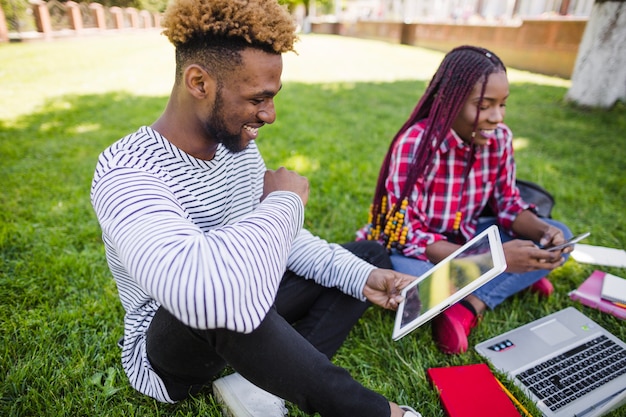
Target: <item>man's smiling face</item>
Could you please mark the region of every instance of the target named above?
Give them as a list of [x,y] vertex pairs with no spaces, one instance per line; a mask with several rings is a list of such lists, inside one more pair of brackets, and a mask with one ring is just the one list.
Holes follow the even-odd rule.
[[246,148],[250,142],[258,137],[258,129],[264,125],[274,123],[276,116],[274,105],[274,98],[281,88],[282,58],[281,54],[273,54],[250,48],[240,52],[244,63],[232,74],[227,76],[218,88],[210,113],[205,122],[205,129],[209,137],[214,141],[223,144],[230,152],[238,152]]

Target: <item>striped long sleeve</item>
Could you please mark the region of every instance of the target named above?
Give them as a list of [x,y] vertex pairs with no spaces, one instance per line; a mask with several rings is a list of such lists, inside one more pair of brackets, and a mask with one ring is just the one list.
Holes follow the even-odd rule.
[[137,390],[161,401],[171,402],[159,377],[153,371],[145,353],[145,333],[157,309],[162,306],[185,324],[200,329],[222,328],[245,333],[252,331],[258,326],[273,303],[281,279],[286,268],[326,286],[334,287],[363,300],[362,290],[372,266],[360,260],[338,245],[330,244],[302,229],[305,209],[299,197],[292,192],[273,192],[260,203],[266,167],[253,141],[243,152],[233,154],[220,147],[212,161],[198,160],[182,152],[150,128],[144,127],[112,145],[99,158],[92,184],[91,200],[100,224],[108,263],[118,288],[119,296],[126,313],[122,363],[131,383]]

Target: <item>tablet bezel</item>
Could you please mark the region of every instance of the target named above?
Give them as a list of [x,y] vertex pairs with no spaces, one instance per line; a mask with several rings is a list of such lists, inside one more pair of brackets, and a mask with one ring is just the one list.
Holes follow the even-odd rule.
[[488,240],[493,263],[493,267],[481,275],[481,276],[420,315],[401,328],[402,317],[406,303],[404,300],[397,309],[393,332],[392,336],[393,340],[398,340],[442,312],[449,307],[462,299],[501,273],[506,269],[506,263],[499,232],[497,224],[488,228],[473,238],[451,254],[435,265],[402,290],[401,295],[406,298],[406,295],[409,290],[423,281],[440,268],[448,264],[455,258],[486,236]]

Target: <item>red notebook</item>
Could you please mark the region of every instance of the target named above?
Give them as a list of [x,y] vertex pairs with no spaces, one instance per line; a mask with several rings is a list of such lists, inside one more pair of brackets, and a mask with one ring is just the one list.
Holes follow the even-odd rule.
[[601,298],[601,293],[603,281],[606,274],[604,271],[595,270],[578,288],[570,292],[569,297],[573,300],[581,302],[582,304],[613,315],[623,320],[626,319],[626,308],[621,307],[607,300]]
[[487,365],[481,362],[481,364],[435,368],[428,368],[427,373],[433,384],[438,390],[444,410],[449,417],[517,417],[521,416],[513,403],[503,390]]

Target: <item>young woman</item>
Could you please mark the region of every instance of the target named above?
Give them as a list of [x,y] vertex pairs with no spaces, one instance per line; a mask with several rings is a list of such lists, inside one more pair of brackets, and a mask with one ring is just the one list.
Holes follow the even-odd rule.
[[[509,90],[506,68],[495,54],[483,48],[471,46],[460,46],[447,54],[411,115],[394,137],[381,168],[370,214],[370,224],[357,232],[357,240],[376,240],[390,249],[394,270],[418,276],[458,248],[465,242],[495,222],[500,227],[508,269],[472,294],[437,317],[432,323],[434,340],[444,352],[452,354],[464,352],[468,346],[468,335],[486,309],[493,308],[518,291],[529,287],[548,297],[554,289],[545,276],[563,263],[570,249],[552,252],[542,249],[562,243],[572,235],[566,226],[551,219],[540,218],[535,213],[533,205],[522,200],[516,185],[511,130],[503,123]],[[487,206],[496,216],[483,219],[480,215]]]

